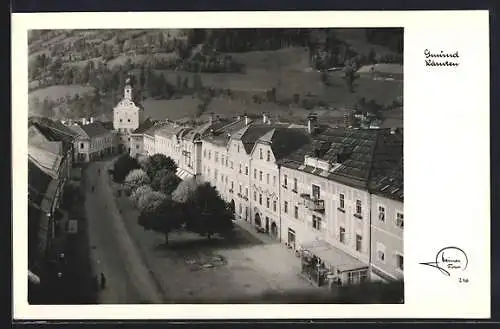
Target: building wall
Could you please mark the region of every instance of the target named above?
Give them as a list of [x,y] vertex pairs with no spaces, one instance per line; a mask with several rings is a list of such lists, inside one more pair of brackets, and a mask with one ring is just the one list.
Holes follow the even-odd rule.
[[228,144],[226,153],[227,163],[225,170],[225,175],[228,176],[228,191],[233,185],[233,193],[231,193],[231,199],[234,200],[235,212],[238,217],[250,221],[251,217],[252,198],[251,197],[251,156],[247,154],[245,149],[241,140],[231,139]]
[[155,138],[154,136],[146,135],[146,133],[143,137],[143,151],[145,155],[150,156],[155,154],[156,153],[155,148]]
[[[253,222],[259,214],[261,221],[261,227],[266,228],[266,218],[269,218],[269,232],[278,239],[280,239],[280,209],[284,211],[279,198],[280,189],[279,186],[279,169],[277,165],[272,151],[269,145],[260,143],[256,143],[251,155],[251,186],[250,190],[252,202],[251,214]],[[276,227],[276,232],[272,232],[273,223]],[[276,202],[276,208],[273,207]],[[269,159],[267,156],[269,151]]]
[[77,162],[86,162],[90,161],[89,155],[90,153],[90,140],[86,138],[78,137],[75,140],[74,144],[75,154],[75,158]]
[[135,134],[131,136],[130,157],[135,157],[144,153],[144,136],[143,134],[137,135],[139,134]]
[[[403,270],[398,268],[398,255],[404,256],[403,229],[396,224],[397,213],[403,214],[403,204],[404,203],[373,194],[371,196],[372,200],[371,211],[372,220],[371,231],[371,253],[372,267],[375,272],[382,272],[380,274],[395,278],[403,278]],[[383,221],[380,215],[379,207],[384,207]],[[383,259],[381,259],[381,253],[383,253]]]

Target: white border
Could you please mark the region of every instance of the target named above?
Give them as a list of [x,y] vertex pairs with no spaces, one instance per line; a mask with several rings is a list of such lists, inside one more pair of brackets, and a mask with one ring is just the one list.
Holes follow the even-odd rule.
[[[13,315],[15,319],[236,319],[271,318],[400,318],[411,317],[442,318],[486,318],[490,316],[490,276],[489,111],[489,16],[487,11],[413,11],[409,12],[264,12],[86,13],[12,14],[13,140],[13,170],[15,181],[13,185],[13,239],[16,243],[14,250],[13,286],[14,290]],[[144,305],[31,306],[27,304],[27,213],[25,188],[27,184],[27,41],[27,29],[145,28],[289,27],[405,27],[404,75],[405,125],[405,213],[407,220],[405,231],[405,305],[325,305],[321,307],[302,305]],[[470,261],[466,274],[470,281],[466,286],[418,263],[433,260],[437,251],[446,245],[457,245],[466,251]],[[460,51],[460,67],[453,69],[429,69],[424,66],[423,50],[427,49]],[[468,195],[466,208],[459,205],[464,195]],[[441,204],[451,204],[457,207],[442,209]],[[473,200],[467,192],[471,190],[475,191]],[[463,156],[471,156],[465,166]]]

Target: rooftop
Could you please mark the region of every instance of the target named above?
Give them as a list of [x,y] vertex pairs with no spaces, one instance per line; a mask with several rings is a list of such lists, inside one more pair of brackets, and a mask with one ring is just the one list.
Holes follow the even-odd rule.
[[[356,129],[328,128],[313,135],[310,141],[284,158],[280,162],[283,166],[316,175],[354,187],[371,190],[375,193],[380,193],[383,188],[389,191],[400,188],[393,197],[403,196],[402,164],[403,158],[403,136],[402,131],[392,135],[390,129]],[[320,160],[330,165],[330,169],[326,170],[310,163],[306,164],[305,156]],[[394,184],[394,189],[386,187],[388,180]]]
[[276,162],[280,160],[308,144],[311,140],[310,136],[302,129],[292,129],[285,127],[279,126],[281,127],[275,127],[263,135],[259,139],[258,137],[258,142],[265,143],[270,145],[274,155]]
[[110,130],[106,129],[106,128],[103,123],[96,121],[95,122],[86,124],[84,125],[72,125],[71,128],[81,136],[92,138],[102,136],[110,133]]
[[33,160],[29,158],[28,161],[28,197],[31,201],[37,205],[41,205],[41,203],[47,190],[49,185],[52,180],[52,177],[42,170]]
[[223,121],[224,125],[217,129],[218,123],[217,125],[213,124],[210,128],[208,133],[203,139],[214,144],[222,146],[226,146],[230,139],[233,134],[239,131],[246,126],[244,119],[237,119],[233,121]]
[[31,125],[28,130],[28,144],[34,146],[38,147],[47,151],[57,154],[62,154],[63,149],[63,145],[62,141],[55,140],[51,134],[49,134],[50,140],[44,135],[36,125]]
[[50,175],[54,178],[58,178],[58,172],[63,159],[61,155],[54,153],[48,151],[38,147],[29,144],[28,149],[28,155],[30,160],[34,162],[37,166],[45,172]]
[[143,133],[155,125],[155,122],[150,119],[151,118],[146,118],[139,126],[137,129],[135,129],[133,133],[136,134],[141,134]]

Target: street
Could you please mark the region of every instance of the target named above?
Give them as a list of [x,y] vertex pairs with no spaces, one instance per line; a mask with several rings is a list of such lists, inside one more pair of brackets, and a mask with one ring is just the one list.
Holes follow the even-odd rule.
[[162,303],[163,299],[151,275],[140,256],[123,223],[122,217],[116,205],[109,182],[110,178],[107,171],[112,160],[91,163],[85,171],[85,207],[88,225],[91,264],[94,275],[104,274],[106,278],[106,288],[100,291],[98,298],[98,303]]

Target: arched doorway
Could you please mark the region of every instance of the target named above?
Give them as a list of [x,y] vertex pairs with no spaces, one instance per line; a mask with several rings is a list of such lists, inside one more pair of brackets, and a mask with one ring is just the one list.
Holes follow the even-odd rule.
[[235,203],[233,199],[232,199],[229,204],[230,210],[233,212],[231,213],[235,213]]
[[255,215],[255,225],[259,227],[261,226],[261,222],[260,215],[261,214],[257,213]]
[[271,225],[271,236],[275,239],[276,239],[278,235],[278,231],[276,223],[273,221]]

